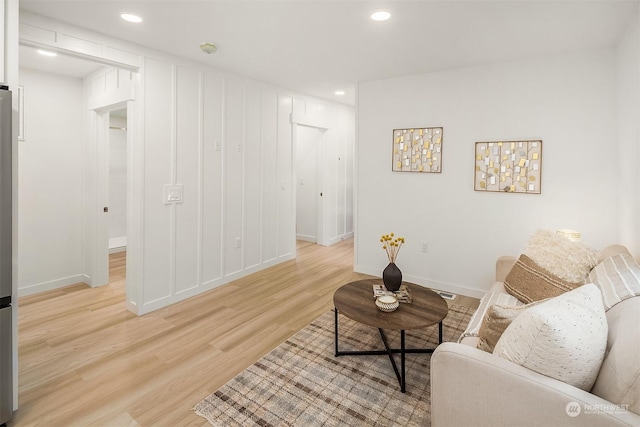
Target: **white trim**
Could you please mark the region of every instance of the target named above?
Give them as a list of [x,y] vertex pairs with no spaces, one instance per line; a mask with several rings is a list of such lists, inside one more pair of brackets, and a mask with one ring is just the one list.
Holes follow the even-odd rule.
[[220,279],[216,279],[203,283],[199,286],[194,287],[181,291],[177,294],[165,296],[149,302],[140,307],[129,305],[127,308],[138,315],[142,315],[192,297],[197,296],[205,292],[213,289],[262,270],[269,267],[274,266],[282,262],[295,259],[294,255],[290,253],[285,256],[279,258],[268,263],[264,263],[259,265],[254,268],[247,268],[246,270],[237,272]]
[[71,276],[65,277],[49,281],[26,286],[20,287],[18,291],[18,297],[21,297],[36,294],[41,292],[48,291],[72,285],[84,283],[89,287],[88,280],[89,276],[82,274],[78,274]]
[[198,197],[197,206],[197,227],[196,272],[196,283],[201,285],[203,276],[204,252],[203,248],[204,244],[204,186],[204,161],[205,163],[204,155],[205,147],[204,143],[205,109],[205,78],[204,74],[201,70],[198,74],[198,112],[197,116],[198,122],[198,134],[197,139],[198,143],[197,188]]
[[109,181],[109,108],[99,110],[93,110],[91,114],[95,114],[96,118],[95,125],[96,136],[95,145],[95,162],[93,166],[96,173],[95,186],[96,197],[95,204],[92,208],[94,219],[94,229],[87,230],[93,239],[91,246],[91,253],[93,253],[93,269],[92,274],[94,287],[109,284],[109,247],[108,243],[109,237],[109,215],[102,210],[108,207]]
[[24,109],[24,86],[20,85],[18,87],[18,141],[25,141]]
[[316,243],[317,241],[317,237],[315,236],[311,236],[299,234],[296,234],[296,240],[306,241],[309,242]]
[[128,246],[127,245],[127,236],[121,236],[117,237],[109,238],[109,249],[115,249]]
[[[408,275],[403,274],[403,280],[426,287],[439,290],[458,295],[462,295],[477,298],[482,298],[486,293],[486,291],[469,287],[462,285],[443,282],[426,278]],[[362,266],[355,264],[354,271],[358,273],[368,274],[377,277],[381,277],[382,272],[382,268],[376,268],[368,266]]]

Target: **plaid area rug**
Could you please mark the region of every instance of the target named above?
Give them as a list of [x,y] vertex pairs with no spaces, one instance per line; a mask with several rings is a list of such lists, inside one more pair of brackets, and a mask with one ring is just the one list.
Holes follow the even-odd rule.
[[[406,354],[406,394],[401,393],[399,385],[387,355],[334,357],[334,311],[328,311],[195,406],[196,414],[205,418],[214,426],[388,426],[392,425],[415,426],[430,426],[430,354]],[[339,315],[339,345],[341,351],[377,349],[384,349],[378,330],[358,323]],[[456,341],[465,328],[474,310],[450,304],[448,316],[444,320],[444,341]],[[421,331],[406,331],[406,348],[434,348],[438,343],[438,325]],[[399,348],[399,332],[385,331],[392,347]],[[400,365],[400,356],[396,354],[396,364]]]

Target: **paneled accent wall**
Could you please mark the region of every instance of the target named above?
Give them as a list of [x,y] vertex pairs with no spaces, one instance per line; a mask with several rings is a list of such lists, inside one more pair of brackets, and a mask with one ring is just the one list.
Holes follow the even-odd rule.
[[[307,125],[327,128],[326,148],[323,152],[327,195],[328,245],[353,234],[352,177],[354,108],[320,101],[157,51],[128,43],[27,13],[21,16],[22,42],[76,51],[80,40],[96,60],[111,65],[84,79],[85,139],[83,145],[83,220],[82,227],[83,278],[94,287],[106,283],[101,253],[106,217],[102,202],[106,195],[100,170],[104,162],[96,131],[104,120],[104,111],[128,105],[127,172],[127,306],[136,313],[143,314],[206,291],[240,277],[295,257],[295,179],[293,116]],[[166,203],[166,186],[182,189],[182,202]],[[122,62],[122,69],[112,67]]]
[[[290,121],[293,99],[261,84],[244,79],[225,76],[214,71],[181,66],[146,57],[144,69],[144,164],[143,301],[135,301],[135,306],[143,313],[214,287],[240,276],[294,256],[295,244],[292,221],[292,126]],[[166,204],[163,195],[166,184],[182,186],[183,202]]]

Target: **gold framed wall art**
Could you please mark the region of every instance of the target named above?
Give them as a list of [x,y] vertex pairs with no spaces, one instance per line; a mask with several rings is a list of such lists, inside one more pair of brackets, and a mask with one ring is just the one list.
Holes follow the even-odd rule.
[[434,127],[432,128],[420,128],[398,129],[393,129],[393,140],[392,171],[401,172],[414,172],[441,173],[442,165],[442,157],[443,127]]
[[511,141],[475,142],[475,174],[474,189],[478,191],[541,194],[542,140],[528,140],[526,141]]

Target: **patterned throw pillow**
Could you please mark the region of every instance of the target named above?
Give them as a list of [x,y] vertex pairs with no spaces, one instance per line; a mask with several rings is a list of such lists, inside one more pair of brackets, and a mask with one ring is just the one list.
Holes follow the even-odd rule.
[[515,318],[529,308],[543,302],[539,301],[527,305],[507,306],[496,304],[490,306],[483,320],[478,333],[479,340],[477,348],[490,353],[494,350],[495,346],[503,333]]
[[556,296],[576,288],[583,284],[583,280],[576,282],[568,282],[558,277],[540,266],[528,256],[523,254],[518,259],[512,269],[508,274],[504,281],[504,287],[509,293],[525,303],[529,303]]
[[467,337],[478,337],[480,328],[483,321],[490,306],[496,304],[508,306],[524,305],[516,298],[509,294],[501,292],[488,292],[481,300],[478,308],[474,313],[465,330],[458,340],[460,342]]
[[597,252],[581,243],[572,241],[550,230],[537,230],[530,239],[523,253],[533,260],[541,267],[563,280],[574,283],[583,283],[590,271],[598,263]]
[[608,326],[600,291],[595,284],[588,284],[529,308],[514,319],[501,336],[493,353],[510,361],[542,374],[569,384],[587,391],[591,389],[596,379],[603,361],[607,342]]
[[606,311],[620,302],[631,297],[640,295],[640,266],[630,254],[626,253],[611,256],[605,259],[592,270],[588,277],[589,281],[598,285],[602,293],[604,306]]

